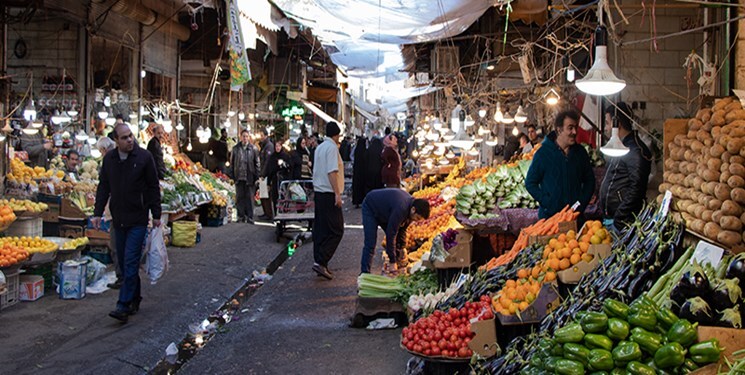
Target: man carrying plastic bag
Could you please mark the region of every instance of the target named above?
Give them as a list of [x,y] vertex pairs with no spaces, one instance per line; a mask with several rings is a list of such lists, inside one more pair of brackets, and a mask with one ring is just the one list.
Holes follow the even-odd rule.
[[146,242],[145,252],[147,255],[145,266],[146,272],[150,280],[151,284],[156,284],[159,279],[164,275],[168,268],[169,263],[167,251],[164,239],[162,225],[151,229]]

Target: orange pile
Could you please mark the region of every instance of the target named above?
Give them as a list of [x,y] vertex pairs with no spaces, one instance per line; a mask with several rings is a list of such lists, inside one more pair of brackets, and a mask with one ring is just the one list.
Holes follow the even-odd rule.
[[29,254],[24,248],[6,243],[0,246],[0,267],[7,267],[11,266],[28,258]]
[[591,221],[586,224],[585,232],[578,240],[574,231],[570,231],[566,234],[562,234],[557,238],[551,239],[544,249],[543,256],[549,268],[557,271],[567,269],[583,260],[587,262],[592,261],[593,256],[587,253],[591,244],[610,244],[610,238],[609,234],[600,221]]
[[[492,300],[492,305],[495,311],[504,315],[510,315],[514,314],[518,311],[524,311],[538,297],[543,283],[540,279],[541,267],[537,266],[530,270],[524,269],[519,270],[517,280],[508,280],[503,288]],[[551,276],[555,279],[556,275],[552,272],[547,272],[542,280],[547,282]]]
[[4,228],[7,227],[16,220],[16,216],[13,210],[10,206],[6,205],[2,205],[0,208],[0,227]]
[[414,244],[415,240],[420,239],[429,239],[436,234],[441,232],[441,229],[449,224],[454,212],[454,202],[453,200],[433,208],[430,214],[429,219],[415,222],[410,225],[406,232],[406,246],[409,250]]
[[431,197],[434,197],[439,195],[441,191],[441,189],[436,187],[427,187],[413,193],[412,196],[415,198],[427,199]]

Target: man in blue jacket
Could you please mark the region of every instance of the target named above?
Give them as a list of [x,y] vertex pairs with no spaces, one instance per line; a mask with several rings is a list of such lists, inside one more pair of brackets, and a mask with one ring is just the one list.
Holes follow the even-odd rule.
[[96,196],[94,212],[91,222],[95,229],[99,228],[106,203],[108,202],[113,221],[111,230],[115,232],[116,254],[123,273],[124,280],[119,292],[119,298],[115,310],[109,313],[111,317],[126,324],[129,315],[133,315],[138,311],[141,300],[140,289],[139,266],[150,214],[151,214],[153,227],[160,226],[161,209],[160,186],[154,160],[150,152],[139,147],[127,125],[119,123],[113,131],[117,148],[108,152],[103,159]]
[[399,188],[388,188],[370,191],[362,202],[362,218],[364,237],[363,251],[361,261],[361,273],[369,273],[377,242],[377,231],[379,226],[385,230],[386,236],[386,251],[389,260],[388,271],[395,274],[398,268],[398,262],[403,256],[401,251],[406,238],[406,230],[411,222],[429,218],[430,208],[429,202],[424,199],[414,199],[411,195]]
[[531,195],[539,204],[539,218],[549,218],[561,210],[567,205],[572,205],[576,202],[580,203],[578,211],[583,212],[594,194],[595,179],[590,158],[584,148],[576,142],[577,128],[580,116],[574,111],[563,111],[557,115],[554,126],[555,130],[548,134],[535,154],[525,181],[526,188]]

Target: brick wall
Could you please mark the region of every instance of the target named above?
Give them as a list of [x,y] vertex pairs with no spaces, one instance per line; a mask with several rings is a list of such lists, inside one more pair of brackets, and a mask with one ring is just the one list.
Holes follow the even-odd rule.
[[[609,46],[610,54],[618,57],[616,65],[612,56],[609,63],[615,72],[627,82],[627,86],[621,93],[620,98],[629,103],[636,101],[646,103],[646,110],[638,110],[634,113],[644,121],[649,129],[656,129],[661,132],[664,119],[690,115],[696,111],[697,101],[692,101],[698,94],[699,88],[695,81],[699,78],[697,71],[693,76],[691,87],[686,80],[686,70],[683,65],[687,56],[695,49],[698,54],[702,55],[703,32],[696,32],[657,41],[657,51],[650,42],[624,45],[617,47]],[[652,37],[651,3],[647,2],[646,16],[642,17],[641,8],[633,6],[639,1],[621,2],[621,6],[632,4],[623,10],[629,20],[629,25],[621,24],[615,30],[621,33],[623,43]],[[655,9],[656,32],[658,36],[679,32],[689,21],[700,22],[703,18],[703,10],[694,8]],[[620,21],[618,15],[614,12],[615,21]]]

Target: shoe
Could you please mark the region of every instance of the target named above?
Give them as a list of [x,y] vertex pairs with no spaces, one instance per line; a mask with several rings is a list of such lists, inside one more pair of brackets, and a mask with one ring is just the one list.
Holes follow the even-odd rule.
[[245,222],[251,224],[255,224],[255,221],[254,220],[249,218],[248,220],[247,218]]
[[109,316],[121,322],[122,323],[127,323],[130,312],[125,310],[118,309],[111,311],[109,314]]
[[318,275],[323,277],[329,280],[333,280],[333,275],[329,272],[327,268],[317,264],[313,264],[312,270],[316,272]]
[[246,219],[243,217],[239,217],[236,222],[239,223],[245,222]]
[[260,220],[271,220],[271,218],[269,216],[265,215],[261,215],[257,218]]
[[120,289],[123,283],[123,281],[122,279],[118,279],[113,283],[111,283],[107,284],[107,287],[111,289],[117,290]]
[[140,304],[142,300],[142,297],[136,297],[130,304],[130,310],[129,315],[135,315],[139,310]]

